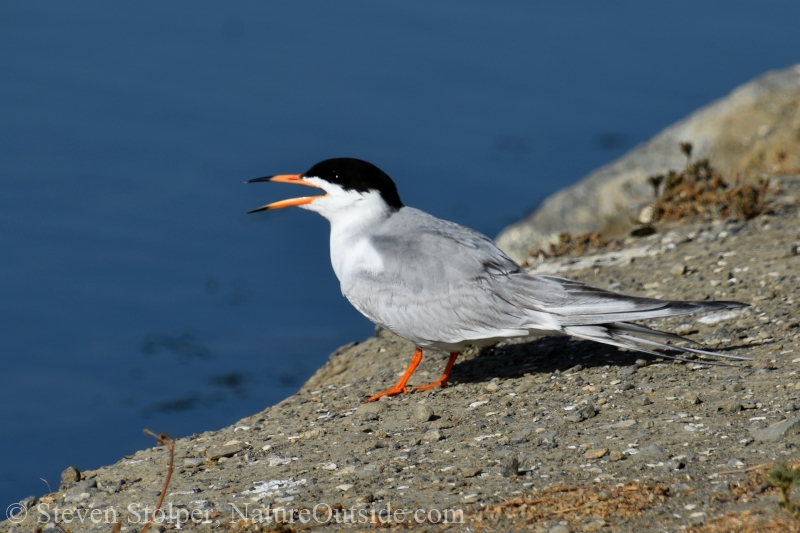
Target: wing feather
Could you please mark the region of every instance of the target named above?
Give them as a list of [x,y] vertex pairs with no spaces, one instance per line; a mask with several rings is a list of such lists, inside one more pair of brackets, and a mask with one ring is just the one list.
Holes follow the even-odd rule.
[[682,337],[629,322],[637,320],[741,307],[746,304],[723,301],[669,301],[625,295],[589,286],[581,282],[554,276],[531,276],[503,253],[486,237],[468,228],[436,218],[411,208],[404,208],[391,217],[391,222],[373,232],[369,242],[382,257],[384,268],[379,272],[362,272],[342,284],[342,291],[355,307],[374,322],[421,346],[440,349],[540,332],[559,332],[615,346],[663,356],[649,348],[676,349],[684,353],[741,359],[712,352],[676,346],[641,338],[641,334],[676,341]]

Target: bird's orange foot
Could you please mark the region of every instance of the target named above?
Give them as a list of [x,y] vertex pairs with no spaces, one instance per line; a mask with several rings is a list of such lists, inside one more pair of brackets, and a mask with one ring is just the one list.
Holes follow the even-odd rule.
[[403,386],[398,386],[396,385],[391,388],[384,391],[378,393],[365,400],[365,403],[371,402],[379,400],[382,396],[396,396],[396,395],[408,393],[407,387]]
[[428,384],[413,388],[414,392],[423,392],[434,388],[438,386],[445,389],[448,385],[449,375],[458,356],[458,352],[451,352],[445,370],[439,379]]
[[446,388],[448,386],[447,379],[439,379],[441,380],[434,381],[425,385],[414,387],[413,390],[415,392],[423,392],[432,389],[436,387]]

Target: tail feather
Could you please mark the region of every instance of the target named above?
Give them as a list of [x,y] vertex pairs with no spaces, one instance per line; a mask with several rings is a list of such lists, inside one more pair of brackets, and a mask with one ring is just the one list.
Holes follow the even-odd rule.
[[627,295],[590,286],[578,281],[552,276],[534,276],[528,278],[515,280],[522,284],[518,289],[523,300],[522,305],[534,303],[530,308],[556,315],[559,323],[563,326],[588,326],[697,313],[704,313],[726,309],[747,307],[748,304],[732,301],[675,301]]
[[[587,326],[568,326],[563,328],[563,332],[572,336],[661,357],[684,361],[692,361],[683,357],[667,354],[649,349],[642,345],[668,350],[674,350],[686,354],[694,354],[731,360],[747,361],[751,358],[735,356],[710,351],[663,343],[643,338],[636,335],[644,335],[669,339],[675,341],[685,341],[697,344],[696,342],[671,333],[659,331],[636,324],[619,322],[615,323]],[[704,360],[704,364],[726,365],[722,363],[714,363]]]
[[623,333],[630,333],[650,336],[653,337],[663,338],[675,341],[686,341],[697,345],[697,342],[687,338],[674,334],[657,330],[638,324],[623,322],[615,322],[615,323],[605,325],[612,334]]
[[[573,307],[565,307],[558,310],[558,321],[564,325],[585,325],[602,324],[667,317],[686,314],[705,313],[727,309],[746,307],[750,305],[737,302],[723,301],[663,301],[648,299],[642,299],[641,308],[622,311],[604,312],[603,305],[597,305],[595,309],[588,311]],[[661,306],[656,306],[653,302],[659,302]],[[551,308],[548,312],[554,312]],[[640,304],[635,301],[631,303]]]
[[752,359],[744,357],[724,354],[714,352],[684,347],[662,343],[628,335],[621,335],[618,337],[631,341],[635,343],[639,343],[657,347],[663,349],[668,349],[677,350],[686,353],[690,353],[733,360],[747,361]]
[[519,284],[519,293],[522,300],[521,306],[535,311],[536,319],[544,312],[559,326],[562,332],[577,337],[658,356],[686,360],[678,356],[669,356],[651,349],[674,350],[682,353],[733,360],[749,360],[748,358],[728,355],[651,340],[641,336],[654,337],[675,342],[686,341],[697,345],[698,343],[671,333],[658,331],[632,322],[632,321],[696,313],[705,313],[727,309],[747,307],[748,304],[731,301],[673,301],[631,296],[589,286],[582,282],[553,276],[515,277]]

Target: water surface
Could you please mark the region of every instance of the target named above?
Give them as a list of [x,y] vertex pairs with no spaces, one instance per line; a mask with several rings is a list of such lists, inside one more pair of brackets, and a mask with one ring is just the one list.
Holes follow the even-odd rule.
[[322,158],[353,155],[374,162],[395,179],[405,203],[494,235],[532,210],[547,195],[571,183],[704,104],[765,71],[797,63],[799,3],[788,1],[725,3],[722,9],[691,2],[563,2],[551,5],[524,2],[282,3],[142,2],[0,3],[0,251],[0,320],[3,342],[0,408],[0,504],[47,492],[42,477],[55,486],[65,467],[96,468],[151,444],[142,427],[181,436],[226,425],[289,396],[341,344],[370,336],[373,327],[343,300],[329,264],[326,220],[298,209],[245,217],[245,210],[297,193],[288,186],[242,183],[263,174],[301,172]]

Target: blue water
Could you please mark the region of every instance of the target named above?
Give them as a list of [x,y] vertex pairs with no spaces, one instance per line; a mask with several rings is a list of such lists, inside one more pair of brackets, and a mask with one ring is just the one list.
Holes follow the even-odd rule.
[[65,467],[96,468],[153,443],[142,427],[179,436],[222,427],[289,396],[341,344],[370,336],[373,327],[343,300],[329,264],[327,221],[298,209],[245,217],[245,210],[297,194],[290,186],[243,183],[246,179],[272,173],[302,172],[324,157],[351,156],[373,161],[396,180],[404,202],[493,235],[531,211],[545,196],[573,182],[706,103],[767,70],[800,62],[800,3],[790,0],[758,3],[556,2],[247,2],[0,2],[0,310],[2,369],[0,393],[0,506],[48,490],[40,477],[55,485]]

